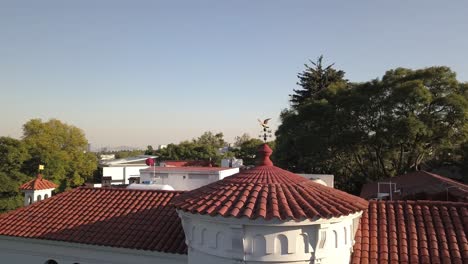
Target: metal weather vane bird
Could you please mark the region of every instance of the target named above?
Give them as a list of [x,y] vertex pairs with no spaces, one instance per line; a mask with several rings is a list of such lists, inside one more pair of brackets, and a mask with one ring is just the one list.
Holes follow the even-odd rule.
[[261,119],[258,119],[258,120],[260,124],[263,128],[269,128],[268,123],[269,120],[271,120],[271,118],[269,118],[265,119],[262,123]]
[[268,122],[268,121],[272,119],[270,118],[268,118],[263,121],[260,119],[258,119],[258,121],[262,127],[264,129],[260,132],[262,133],[258,136],[261,138],[263,138],[264,142],[266,143],[269,136],[271,139],[272,135],[271,136],[272,131],[269,129]]

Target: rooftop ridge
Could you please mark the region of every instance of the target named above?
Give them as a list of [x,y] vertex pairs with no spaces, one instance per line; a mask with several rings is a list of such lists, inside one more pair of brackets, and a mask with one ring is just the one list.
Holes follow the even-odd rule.
[[447,177],[433,173],[422,170],[421,172],[431,176],[435,178],[439,179],[445,182],[451,183],[456,185],[460,185],[460,188],[463,188],[468,190],[468,185],[465,184],[461,182],[459,182]]
[[130,189],[124,188],[108,187],[104,187],[98,188],[85,186],[82,186],[75,188],[72,190],[83,189],[89,189],[97,191],[116,191],[135,192],[152,192],[171,193],[184,193],[188,191],[180,190],[167,190],[147,189]]
[[407,204],[416,205],[414,204],[421,205],[444,205],[463,206],[468,206],[468,202],[445,201],[433,200],[392,200],[394,201],[388,200],[370,200],[369,203],[372,204]]

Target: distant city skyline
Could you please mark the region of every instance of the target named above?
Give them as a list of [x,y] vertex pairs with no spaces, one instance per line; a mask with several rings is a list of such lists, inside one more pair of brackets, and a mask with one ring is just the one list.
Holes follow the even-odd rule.
[[325,2],[305,1],[171,1],[84,1],[69,2],[47,1],[4,1],[0,3],[0,136],[21,137],[23,124],[34,118],[48,119],[55,118],[83,129],[93,148],[111,146],[156,147],[160,144],[176,143],[198,137],[205,131],[222,132],[229,143],[245,132],[256,138],[261,130],[256,119],[270,117],[273,130],[279,125],[279,113],[289,106],[288,97],[296,88],[297,74],[305,69],[303,65],[323,54],[325,63],[335,63],[335,67],[345,71],[347,80],[359,82],[381,77],[387,70],[397,67],[420,68],[438,65],[448,66],[455,71],[460,81],[468,82],[468,16],[468,1],[405,1],[399,0],[388,2],[364,1],[329,1]]

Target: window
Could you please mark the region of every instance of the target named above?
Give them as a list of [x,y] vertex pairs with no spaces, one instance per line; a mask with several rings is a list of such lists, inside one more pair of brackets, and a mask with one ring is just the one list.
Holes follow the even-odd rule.
[[216,235],[216,248],[221,249],[225,248],[224,247],[224,234],[222,232],[218,232]]
[[348,236],[346,227],[344,227],[344,242],[346,246],[348,244],[347,240]]
[[296,244],[297,252],[300,253],[309,253],[309,247],[310,249],[308,235],[304,233],[305,234],[302,234],[297,237]]
[[325,247],[326,239],[326,231],[321,231],[319,246],[320,250],[321,249]]
[[28,198],[28,203],[29,205],[32,204],[33,200],[32,196],[29,195]]
[[44,197],[44,199],[47,199],[49,197],[48,194],[45,194]]
[[37,197],[37,201],[41,201],[42,199],[41,195],[38,195]]
[[334,234],[335,248],[338,248],[338,234],[336,230],[334,230],[333,233]]
[[201,232],[201,236],[200,239],[199,244],[204,245],[202,244],[206,244],[207,240],[207,229],[205,228],[203,228]]
[[253,239],[253,247],[252,252],[254,256],[264,256],[266,253],[266,241],[263,235],[256,235]]
[[50,259],[46,261],[45,264],[58,264],[58,262],[54,260]]
[[288,254],[288,241],[286,236],[281,234],[275,238],[275,253],[277,254],[284,255]]

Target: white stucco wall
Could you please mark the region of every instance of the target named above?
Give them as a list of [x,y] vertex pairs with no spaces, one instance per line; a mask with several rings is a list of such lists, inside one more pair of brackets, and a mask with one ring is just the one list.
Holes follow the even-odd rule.
[[[148,166],[113,166],[111,167],[103,167],[103,176],[105,177],[110,176],[112,177],[112,181],[118,180],[123,181],[125,178],[124,184],[129,184],[129,178],[132,177],[140,177],[140,170],[143,169],[148,168]],[[111,184],[120,184],[122,183],[114,182]]]
[[174,264],[187,264],[187,255],[173,254],[139,250],[124,249],[108,247],[87,245],[54,241],[18,238],[0,236],[0,263],[30,264],[33,263],[42,264],[51,258],[61,264],[71,264],[75,263],[84,264],[126,264],[130,263],[147,264],[161,263]]
[[237,173],[239,173],[239,168],[231,168],[221,171],[220,172],[220,176],[219,180],[224,179],[226,177],[233,175]]
[[156,174],[146,172],[141,174],[140,183],[150,182],[154,184],[168,185],[172,186],[176,190],[192,190],[218,180],[219,176],[217,172],[209,174],[198,174],[196,175],[188,173],[154,173]]
[[[24,193],[24,206],[27,206],[31,204],[39,201],[39,196],[41,201],[42,200],[52,197],[52,191],[55,189],[53,188],[50,189],[38,190],[25,190],[21,191]],[[30,198],[31,196],[31,200]]]
[[334,188],[334,175],[330,174],[297,174],[308,179],[318,179],[323,180],[326,184],[328,186]]
[[153,175],[153,171],[141,171],[140,179],[140,183],[149,182],[156,184],[168,185],[172,186],[176,190],[192,190],[203,186],[222,179],[226,177],[235,174],[240,170],[237,168],[230,169],[219,171],[178,171],[157,171],[157,169]]
[[181,218],[186,236],[186,242],[189,247],[189,263],[236,263],[236,261],[243,261],[242,263],[309,263],[348,264],[350,260],[351,252],[354,242],[354,237],[360,213],[338,218],[300,221],[284,221],[274,220],[268,221],[261,219],[254,220],[204,216],[178,211]]

